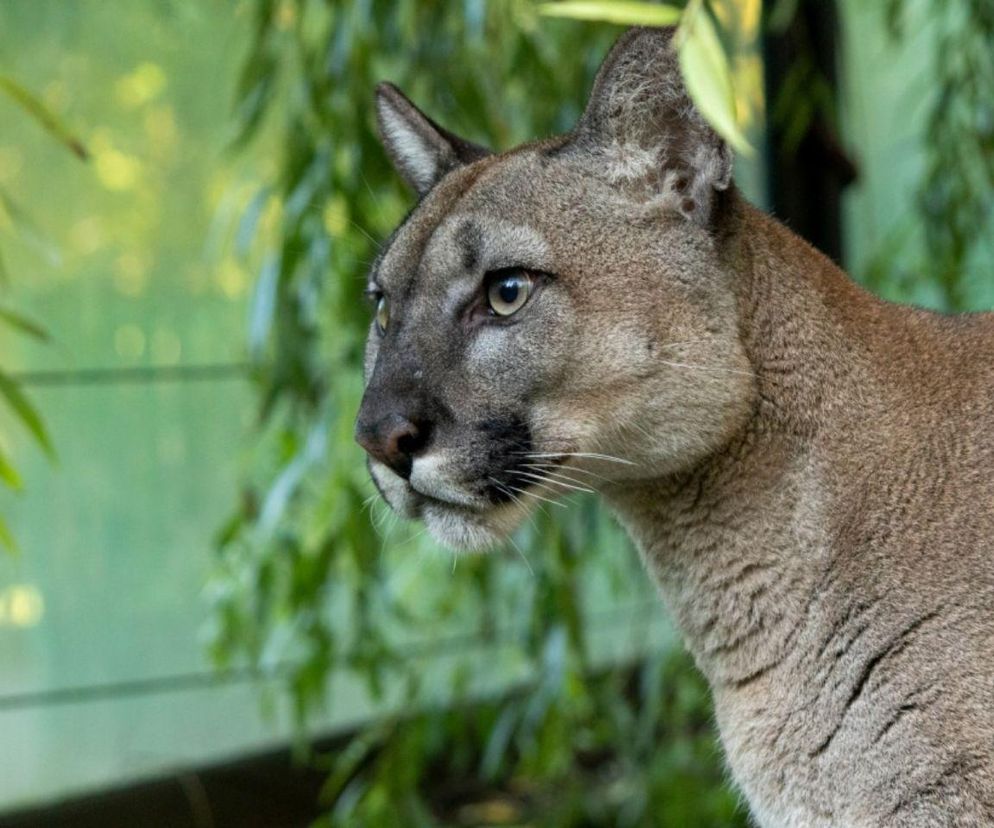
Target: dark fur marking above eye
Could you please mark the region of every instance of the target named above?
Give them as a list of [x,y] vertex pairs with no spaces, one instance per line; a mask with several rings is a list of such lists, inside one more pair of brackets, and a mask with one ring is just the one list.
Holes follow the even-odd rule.
[[482,234],[479,227],[472,221],[466,220],[456,230],[455,239],[462,249],[462,265],[468,271],[475,270],[479,265],[482,253]]

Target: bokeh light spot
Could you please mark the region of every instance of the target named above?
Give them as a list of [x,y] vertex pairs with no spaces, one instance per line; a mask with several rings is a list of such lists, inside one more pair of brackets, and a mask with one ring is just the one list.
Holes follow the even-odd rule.
[[166,87],[166,76],[162,68],[155,63],[147,62],[141,64],[132,72],[119,79],[115,85],[115,97],[120,104],[128,108],[136,108],[153,100],[159,96]]
[[44,599],[38,588],[31,584],[14,584],[0,591],[0,627],[4,626],[20,628],[34,627],[41,621],[44,615]]

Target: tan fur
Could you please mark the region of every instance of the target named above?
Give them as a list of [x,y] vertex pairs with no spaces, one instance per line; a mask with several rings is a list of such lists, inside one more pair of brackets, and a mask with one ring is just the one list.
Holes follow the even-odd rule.
[[[371,279],[394,303],[387,337],[371,333],[360,430],[424,397],[433,439],[415,455],[409,481],[374,460],[370,470],[391,506],[425,520],[439,540],[457,546],[486,546],[513,530],[535,498],[572,481],[599,489],[632,536],[713,692],[728,764],[760,826],[980,826],[994,822],[994,315],[947,317],[885,303],[860,289],[819,253],[743,200],[729,183],[730,155],[691,107],[680,84],[667,33],[637,29],[623,38],[602,69],[586,114],[573,135],[445,169],[374,268]],[[469,326],[457,313],[490,270],[514,265],[553,274],[510,326]],[[541,489],[522,486],[515,502],[492,504],[482,479],[521,461],[521,451],[496,451],[480,425],[510,411],[527,423],[531,461],[550,472]],[[424,171],[426,160],[397,157],[405,147],[385,136],[400,167]]]

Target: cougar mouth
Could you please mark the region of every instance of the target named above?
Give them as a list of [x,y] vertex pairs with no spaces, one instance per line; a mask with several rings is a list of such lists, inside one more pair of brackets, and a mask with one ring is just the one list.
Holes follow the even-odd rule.
[[501,504],[489,504],[483,507],[470,507],[432,498],[423,498],[418,507],[419,516],[424,522],[433,538],[444,546],[456,551],[483,551],[504,541],[513,532],[528,513],[528,506],[520,499]]
[[487,503],[457,487],[447,484],[443,481],[428,479],[419,479],[416,483],[409,480],[407,484],[409,492],[416,498],[425,502],[433,502],[439,505],[470,511],[480,511],[486,508]]
[[488,477],[472,486],[456,486],[436,477],[413,481],[403,481],[402,487],[391,485],[400,482],[399,478],[379,488],[390,506],[408,517],[422,520],[430,533],[440,544],[455,551],[483,551],[504,542],[525,518],[533,505],[532,488],[535,482],[508,470]]
[[589,492],[594,491],[582,481],[560,471],[567,466],[569,456],[550,454],[541,455],[538,463],[531,454],[516,459],[477,484],[478,496],[464,494],[458,497],[439,497],[409,485],[411,493],[417,500],[417,516],[424,521],[433,537],[447,547],[459,550],[483,550],[507,539],[533,509],[542,502],[557,503],[558,498],[578,491]]

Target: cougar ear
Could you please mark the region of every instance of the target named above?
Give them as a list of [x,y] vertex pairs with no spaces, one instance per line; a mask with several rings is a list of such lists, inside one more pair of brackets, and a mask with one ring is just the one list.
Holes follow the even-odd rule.
[[683,85],[675,43],[675,29],[635,28],[625,33],[616,43],[600,68],[587,106],[573,134],[573,144],[596,155],[596,169],[645,198],[663,202],[704,226],[710,222],[716,191],[726,190],[732,181],[732,152],[696,109]]
[[395,168],[420,197],[425,195],[445,174],[458,167],[489,155],[489,150],[458,137],[439,126],[423,113],[394,84],[382,83],[376,87],[376,106],[378,126],[382,142]]

